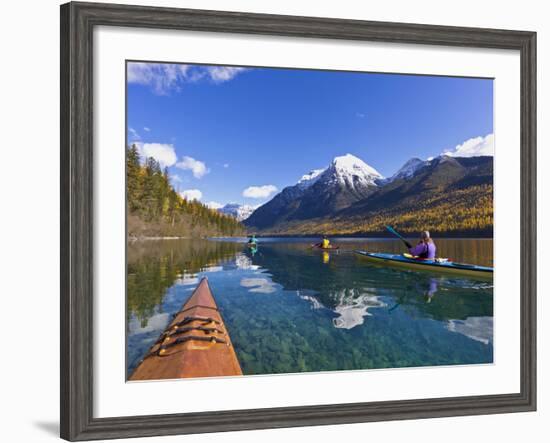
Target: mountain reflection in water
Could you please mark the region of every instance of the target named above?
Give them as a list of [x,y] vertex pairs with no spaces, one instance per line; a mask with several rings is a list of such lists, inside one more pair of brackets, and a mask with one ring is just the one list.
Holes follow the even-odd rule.
[[[262,241],[253,256],[241,243],[233,241],[181,240],[137,242],[128,245],[127,325],[128,343],[127,368],[130,373],[168,323],[172,314],[180,309],[201,277],[207,276],[245,374],[259,374],[459,364],[490,363],[493,359],[493,283],[422,272],[406,271],[368,265],[353,254],[354,249],[400,252],[400,243],[389,240],[345,239],[339,251],[321,251],[310,248],[310,239],[276,239]],[[455,260],[487,265],[492,263],[492,240],[438,240],[438,249]]]

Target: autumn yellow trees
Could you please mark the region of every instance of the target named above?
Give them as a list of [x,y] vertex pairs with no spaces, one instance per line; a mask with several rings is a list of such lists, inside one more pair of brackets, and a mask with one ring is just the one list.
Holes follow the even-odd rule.
[[429,197],[417,196],[405,200],[399,204],[388,209],[381,209],[351,216],[337,216],[283,224],[270,233],[277,235],[289,234],[298,235],[321,234],[334,235],[372,235],[384,233],[386,225],[394,226],[401,232],[405,234],[416,234],[423,230],[428,230],[436,234],[492,235],[493,223],[493,186],[488,184],[468,186],[462,189],[443,189],[439,192],[431,193]]

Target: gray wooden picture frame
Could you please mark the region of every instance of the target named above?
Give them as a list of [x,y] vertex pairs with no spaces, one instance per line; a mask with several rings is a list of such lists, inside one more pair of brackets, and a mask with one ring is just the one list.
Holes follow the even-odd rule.
[[[536,33],[531,32],[318,18],[88,3],[69,3],[61,6],[61,215],[61,437],[70,441],[304,426],[527,411],[536,410]],[[344,404],[143,416],[97,418],[93,416],[93,164],[93,103],[92,99],[93,29],[99,25],[129,27],[222,32],[320,38],[518,50],[521,58],[521,289],[521,392],[492,395]]]

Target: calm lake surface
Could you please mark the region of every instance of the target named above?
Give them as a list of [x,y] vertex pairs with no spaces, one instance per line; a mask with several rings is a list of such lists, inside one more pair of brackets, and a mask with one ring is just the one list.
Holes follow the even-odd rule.
[[[134,242],[128,245],[127,318],[127,370],[129,375],[189,296],[202,276],[207,277],[231,337],[244,374],[292,373],[296,372],[489,363],[493,362],[493,282],[428,272],[408,271],[371,265],[352,252],[356,249],[400,253],[404,250],[401,241],[385,239],[332,239],[342,248],[338,251],[325,252],[308,248],[316,239],[295,239],[260,239],[259,251],[253,255],[245,248],[244,239],[194,240],[154,240]],[[486,239],[437,239],[438,255],[456,261],[492,266],[493,241]]]

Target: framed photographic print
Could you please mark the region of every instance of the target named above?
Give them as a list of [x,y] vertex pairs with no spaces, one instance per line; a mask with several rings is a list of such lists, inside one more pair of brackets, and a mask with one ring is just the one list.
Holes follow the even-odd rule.
[[61,319],[61,437],[70,440],[148,436],[536,410],[536,245],[535,33],[528,32],[70,2],[61,7]]

